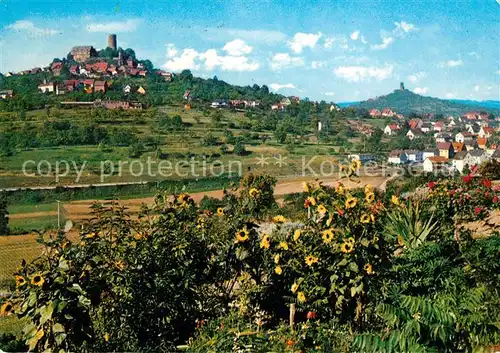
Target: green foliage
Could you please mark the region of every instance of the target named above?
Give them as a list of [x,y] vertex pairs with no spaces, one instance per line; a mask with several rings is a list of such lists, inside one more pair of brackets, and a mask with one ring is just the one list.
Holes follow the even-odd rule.
[[243,142],[241,139],[237,139],[234,146],[233,151],[234,154],[240,156],[247,154],[244,143]]
[[7,199],[5,193],[0,191],[0,235],[5,235],[9,234],[9,229],[8,224],[9,220],[8,215],[8,206]]

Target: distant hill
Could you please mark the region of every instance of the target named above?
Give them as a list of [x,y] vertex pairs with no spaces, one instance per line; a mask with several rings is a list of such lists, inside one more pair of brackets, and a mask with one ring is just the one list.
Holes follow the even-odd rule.
[[412,92],[407,89],[403,90],[398,89],[389,94],[355,104],[355,106],[369,110],[374,109],[383,109],[387,107],[406,115],[412,113],[422,114],[427,113],[442,114],[459,115],[472,110],[484,110],[494,114],[500,113],[500,108],[492,107],[487,104],[480,104],[482,102],[475,102],[479,104],[473,104],[467,101],[463,102],[459,102],[424,96]]
[[451,99],[450,101],[461,104],[464,104],[472,106],[472,105],[480,107],[498,109],[500,109],[500,101],[496,100],[476,101],[478,100],[469,100]]

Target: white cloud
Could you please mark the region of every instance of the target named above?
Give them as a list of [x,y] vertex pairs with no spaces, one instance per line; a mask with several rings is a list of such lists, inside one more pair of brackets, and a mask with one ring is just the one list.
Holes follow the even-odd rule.
[[86,28],[88,32],[94,32],[115,33],[134,32],[142,21],[143,20],[137,19],[127,19],[129,20],[118,22],[119,21],[114,22],[100,23],[92,23],[88,24]]
[[199,57],[199,53],[194,49],[188,48],[183,50],[180,56],[174,57],[167,61],[163,66],[165,68],[172,71],[181,71],[185,69],[198,69],[200,65],[196,63],[196,59]]
[[19,20],[5,27],[6,28],[27,34],[30,36],[34,37],[51,36],[59,33],[57,30],[53,29],[36,27],[33,22],[26,20]]
[[473,87],[475,92],[478,92],[480,90],[480,86],[476,84],[477,85],[473,85],[475,86]]
[[471,52],[469,52],[468,55],[473,57],[477,59],[479,59],[481,57],[480,54],[476,53],[478,52],[473,51]]
[[410,75],[407,77],[410,82],[412,83],[416,83],[422,79],[422,78],[426,77],[426,73],[422,71],[421,71],[414,74]]
[[283,84],[273,83],[268,86],[274,91],[278,91],[284,88],[296,89],[294,88],[296,88],[294,84],[289,83],[287,84]]
[[334,72],[336,76],[344,79],[349,82],[358,82],[371,79],[382,80],[386,79],[392,76],[393,69],[393,65],[386,65],[383,67],[376,67],[354,66],[341,66],[335,69]]
[[246,55],[252,52],[253,48],[245,43],[246,42],[240,39],[236,39],[227,43],[226,43],[222,50],[226,51],[229,55],[235,56],[239,56]]
[[313,69],[317,69],[325,67],[327,64],[327,62],[325,61],[312,61],[311,64],[311,68]]
[[404,33],[408,33],[412,31],[416,31],[417,29],[418,28],[414,25],[410,23],[404,22],[406,21],[403,21],[399,22],[394,22],[394,25],[397,27],[392,31],[396,34],[399,35],[403,35]]
[[441,67],[448,67],[452,68],[461,66],[463,65],[463,61],[460,59],[456,60],[449,60],[445,62],[442,62],[438,65]]
[[350,34],[350,38],[353,40],[357,40],[359,38],[360,32],[358,29],[357,31],[355,31]]
[[413,91],[414,93],[419,94],[427,94],[428,92],[428,87],[416,87]]
[[455,98],[456,94],[454,93],[448,92],[450,93],[446,93],[446,98],[451,99],[451,98]]
[[319,39],[321,38],[322,34],[320,32],[316,34],[310,33],[302,33],[300,32],[295,34],[293,40],[288,43],[289,47],[296,53],[301,53],[304,47],[314,48]]
[[392,42],[393,44],[394,38],[392,37],[385,37],[383,38],[382,39],[382,43],[380,44],[373,45],[370,47],[374,50],[381,50],[386,49]]
[[217,67],[219,67],[224,71],[254,71],[258,69],[260,65],[256,62],[251,62],[247,57],[243,56],[235,56],[231,55],[223,56],[218,55],[216,49],[209,49],[204,53],[200,54],[199,58],[205,62],[205,68],[208,70],[212,70]]
[[174,44],[170,43],[168,44],[167,45],[167,57],[169,58],[174,57],[176,56],[178,52]]
[[326,96],[334,96],[335,94],[335,92],[324,92],[323,94]]
[[299,57],[292,57],[287,53],[277,53],[272,57],[271,62],[271,69],[274,70],[280,70],[284,68],[288,68],[292,67],[303,66],[304,62],[303,58]]

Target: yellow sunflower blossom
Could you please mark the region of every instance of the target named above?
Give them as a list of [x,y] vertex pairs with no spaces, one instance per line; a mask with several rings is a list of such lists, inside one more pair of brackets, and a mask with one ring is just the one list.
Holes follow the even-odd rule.
[[317,209],[318,212],[323,215],[326,214],[327,210],[325,206],[322,204],[320,204]]
[[252,197],[254,197],[259,196],[257,195],[261,192],[259,190],[255,188],[251,188],[249,191],[249,195]]
[[287,242],[283,241],[281,243],[280,241],[278,248],[281,249],[285,250],[289,250],[289,246],[288,246]]
[[306,182],[305,181],[302,185],[305,192],[308,193],[310,192],[310,185]]
[[367,194],[371,192],[373,192],[373,186],[370,184],[366,184],[364,190],[366,195]]
[[291,292],[294,293],[298,290],[299,286],[297,283],[294,283],[291,287]]
[[370,223],[371,219],[369,215],[365,214],[363,214],[360,219],[361,223]]
[[398,206],[400,205],[400,201],[398,197],[395,195],[394,194],[391,198],[391,202],[395,205]]
[[359,169],[361,166],[361,161],[359,159],[355,159],[353,160],[352,160],[351,164],[351,168],[355,170]]
[[26,283],[26,281],[24,277],[22,276],[16,275],[15,277],[16,285],[17,287],[21,287],[25,285]]
[[273,222],[276,223],[283,223],[287,220],[286,219],[285,217],[281,215],[276,215],[278,216],[273,217]]
[[397,238],[398,245],[403,246],[404,246],[405,242],[403,237],[400,235],[398,235]]
[[219,216],[223,216],[224,214],[224,209],[222,207],[218,207],[220,208],[217,208],[217,215]]
[[121,271],[125,268],[125,264],[123,260],[118,260],[120,261],[116,261],[115,264],[114,264],[117,269]]
[[305,257],[305,261],[308,266],[312,266],[313,264],[317,263],[319,259],[317,259],[319,258],[311,255],[309,255]]
[[372,192],[368,192],[367,194],[366,192],[365,198],[366,202],[370,203],[374,201],[375,197],[375,194]]
[[13,311],[14,307],[12,303],[10,302],[4,302],[0,307],[0,317],[6,316],[10,315]]
[[345,203],[345,207],[349,209],[355,207],[357,203],[357,198],[355,198],[351,196],[350,196],[346,199]]
[[371,264],[366,264],[364,267],[364,269],[367,273],[368,274],[370,275],[374,273],[373,268]]
[[341,251],[344,253],[351,253],[354,249],[354,243],[346,242],[344,242],[341,246]]
[[335,189],[337,193],[342,194],[344,193],[345,189],[343,184],[339,182],[339,184],[338,182]]
[[180,194],[178,198],[179,202],[183,205],[185,205],[189,199],[189,194],[185,193],[181,193],[183,194]]
[[277,265],[279,263],[280,259],[280,255],[278,254],[277,253],[274,257],[274,261]]
[[242,229],[237,232],[236,233],[236,242],[246,242],[249,238],[249,233],[247,229]]
[[282,266],[277,265],[279,266],[276,266],[275,271],[276,274],[281,275],[283,271],[281,267]]
[[293,239],[294,241],[298,241],[299,237],[300,239],[301,234],[301,230],[298,229],[294,231]]
[[264,234],[262,238],[260,243],[260,247],[263,248],[268,249],[270,246],[270,236],[266,234]]
[[142,240],[144,237],[145,236],[141,233],[136,233],[134,236],[135,239],[138,240]]
[[374,222],[375,222],[375,218],[374,214],[371,214],[370,217],[371,221]]
[[310,196],[310,197],[307,198],[308,203],[313,206],[316,206],[316,200],[315,198]]
[[297,297],[298,301],[301,303],[307,302],[306,301],[306,297],[304,293],[302,292],[298,292]]
[[109,343],[110,337],[109,333],[105,333],[104,338],[104,339],[107,343],[108,341]]
[[31,284],[41,287],[44,283],[45,281],[42,275],[40,274],[35,274],[31,279]]
[[323,241],[325,244],[329,243],[333,240],[334,236],[334,233],[332,229],[329,229],[322,231],[322,237]]

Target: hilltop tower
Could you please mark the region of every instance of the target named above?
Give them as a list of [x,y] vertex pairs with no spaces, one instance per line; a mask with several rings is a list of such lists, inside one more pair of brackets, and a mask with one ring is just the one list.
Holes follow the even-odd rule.
[[401,82],[400,85],[400,90],[405,90],[404,82]]
[[114,50],[118,49],[117,48],[117,38],[116,34],[110,34],[108,37],[108,47]]

